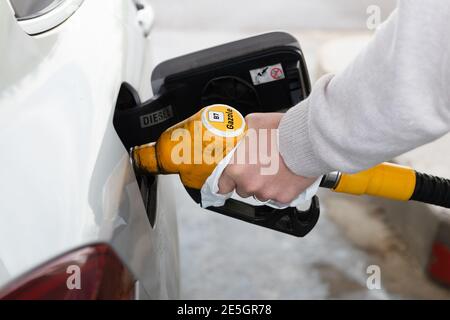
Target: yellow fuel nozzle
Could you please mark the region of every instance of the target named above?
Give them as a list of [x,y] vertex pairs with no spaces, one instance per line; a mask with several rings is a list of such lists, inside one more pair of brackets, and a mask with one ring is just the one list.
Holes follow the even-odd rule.
[[[235,109],[226,105],[213,105],[203,109],[188,119],[164,131],[156,142],[136,147],[131,150],[131,156],[134,167],[142,173],[155,174],[178,174],[183,184],[194,201],[202,204],[201,193],[200,191],[208,177],[210,177],[219,162],[229,154],[237,145],[247,132],[247,128],[244,117]],[[209,206],[206,209],[249,223],[299,237],[303,237],[313,229],[319,219],[320,209],[318,197],[314,196],[308,210],[302,211],[293,207],[278,209],[265,205],[257,206],[235,199],[228,199],[221,207]]]
[[232,107],[226,105],[218,104],[203,108],[198,113],[163,132],[157,141],[149,144],[133,148],[131,156],[136,169],[149,174],[179,174],[184,185],[189,188],[200,189],[214,170],[217,164],[233,149],[246,133],[246,125],[245,120],[241,113]]

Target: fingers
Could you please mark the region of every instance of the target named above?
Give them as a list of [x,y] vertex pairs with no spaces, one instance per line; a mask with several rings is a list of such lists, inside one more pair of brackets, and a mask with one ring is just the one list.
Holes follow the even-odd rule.
[[[262,140],[257,136],[258,142],[267,143],[267,150],[275,151],[278,158],[276,169],[271,174],[266,174],[264,158],[257,157],[256,164],[250,161],[247,163],[230,163],[225,170],[219,180],[219,193],[224,194],[230,193],[235,190],[241,197],[246,198],[253,196],[263,202],[270,200],[285,204],[289,204],[294,200],[315,181],[308,178],[297,176],[288,169],[275,146],[275,150],[270,149],[272,146],[270,136],[266,140]],[[247,115],[246,120],[249,129],[277,129],[283,114],[279,113],[264,114],[264,113]],[[245,162],[256,151],[247,147],[247,144],[242,144],[238,147],[237,154],[240,152],[245,156]],[[260,146],[257,148],[261,151]]]
[[224,171],[219,181],[219,192],[222,194],[231,192],[235,190],[238,195],[244,198],[247,198],[252,196],[259,190],[263,187],[263,182],[261,177],[256,174],[252,173],[252,166],[234,165],[229,165]]
[[240,185],[239,184],[236,188],[236,192],[239,196],[243,198],[247,198],[252,196],[252,194],[248,192],[244,186]]
[[279,181],[278,179],[274,179],[265,181],[261,176],[254,176],[250,178],[244,175],[240,176],[234,176],[225,170],[219,181],[219,194],[226,194],[235,191],[241,198],[246,198],[254,196],[262,202],[272,200],[284,204],[288,204],[295,200],[295,199],[315,181],[314,179],[305,179],[301,178],[297,179],[289,179],[289,181]]
[[280,203],[284,204],[288,204],[294,201],[297,197],[311,186],[316,180],[316,178],[307,178],[296,176],[292,178],[281,184],[288,186],[285,188],[281,188],[279,193],[276,195],[274,200]]
[[265,202],[270,200],[275,201],[279,203],[286,204],[288,204],[295,200],[302,191],[293,189],[291,190],[286,190],[286,187],[282,190],[278,190],[273,188],[267,188],[257,192],[254,194],[256,198],[262,202]]
[[225,172],[224,171],[221,177],[220,177],[218,185],[220,194],[226,194],[230,193],[234,191],[236,187],[236,185],[233,179]]
[[246,184],[240,183],[241,184],[236,184],[232,178],[226,174],[224,173],[220,179],[219,182],[219,194],[226,194],[230,193],[234,191],[241,197],[243,198],[247,198],[253,195],[249,190],[248,192],[249,189]]
[[316,181],[316,178],[305,178],[297,176],[293,176],[286,179],[273,178],[269,180],[260,188],[253,193],[252,194],[259,200],[263,202],[271,200],[284,204],[289,204],[292,202],[302,193]]
[[262,182],[260,177],[256,175],[249,175],[245,173],[242,173],[237,175],[233,175],[233,171],[232,169],[231,171],[231,176],[233,176],[236,186],[236,193],[243,198],[247,198],[253,196],[258,190],[262,188]]
[[273,200],[279,203],[284,204],[289,204],[295,200],[303,191],[293,190],[288,190],[287,192],[283,192],[276,195]]

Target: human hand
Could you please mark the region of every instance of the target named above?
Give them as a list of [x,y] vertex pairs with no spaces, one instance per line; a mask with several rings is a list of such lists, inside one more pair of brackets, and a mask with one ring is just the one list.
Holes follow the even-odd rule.
[[248,131],[246,136],[237,149],[230,163],[225,169],[219,181],[219,193],[226,194],[236,190],[237,194],[243,198],[247,198],[251,196],[262,202],[272,200],[282,204],[288,204],[295,200],[298,196],[317,180],[317,177],[312,178],[308,178],[296,175],[287,167],[278,150],[278,127],[284,113],[255,113],[247,115],[246,119]]

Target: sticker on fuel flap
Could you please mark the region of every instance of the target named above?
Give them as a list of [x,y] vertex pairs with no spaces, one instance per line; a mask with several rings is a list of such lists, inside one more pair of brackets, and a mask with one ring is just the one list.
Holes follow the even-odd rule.
[[285,79],[285,75],[281,63],[278,63],[278,64],[267,66],[257,69],[251,70],[250,73],[252,80],[254,85],[257,85]]

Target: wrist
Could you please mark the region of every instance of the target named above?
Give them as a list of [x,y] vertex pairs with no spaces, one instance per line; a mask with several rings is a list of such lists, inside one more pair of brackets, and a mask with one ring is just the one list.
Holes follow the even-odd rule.
[[297,175],[305,177],[318,177],[333,170],[320,158],[314,149],[314,141],[311,135],[310,121],[309,98],[298,105],[290,109],[283,117],[280,122],[279,129],[279,152],[285,164],[291,171]]

